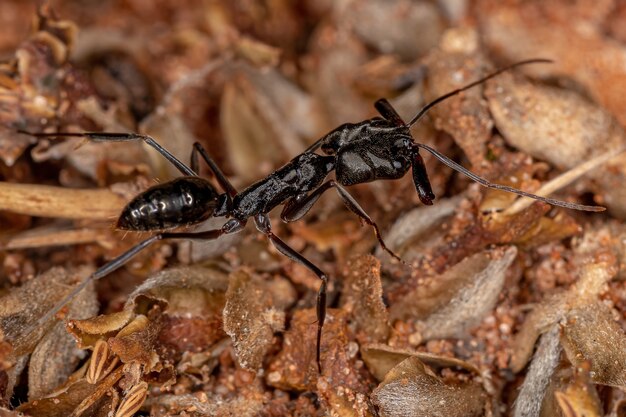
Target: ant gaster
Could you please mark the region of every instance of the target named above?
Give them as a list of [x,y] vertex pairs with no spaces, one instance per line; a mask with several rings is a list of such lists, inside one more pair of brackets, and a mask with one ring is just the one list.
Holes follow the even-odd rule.
[[[491,183],[464,168],[428,146],[415,142],[409,130],[433,105],[515,67],[532,63],[552,62],[543,58],[519,62],[499,70],[481,79],[440,97],[426,105],[407,125],[386,99],[377,100],[375,107],[382,116],[354,124],[345,124],[330,132],[282,167],[238,193],[213,160],[199,143],[195,143],[191,155],[191,168],[184,164],[149,136],[132,133],[25,133],[40,137],[83,137],[95,141],[124,141],[141,140],[158,151],[182,173],[182,177],[152,187],[137,196],[125,206],[117,222],[117,228],[132,231],[154,231],[159,233],[143,241],[101,267],[79,285],[39,320],[37,326],[46,322],[89,283],[105,276],[122,266],[138,253],[156,241],[167,239],[187,239],[210,240],[241,231],[249,219],[253,219],[257,229],[266,235],[279,252],[313,272],[322,281],[317,296],[317,337],[316,362],[321,373],[321,337],[326,311],[326,296],[328,276],[315,265],[273,233],[268,214],[275,206],[284,205],[280,218],[286,222],[298,220],[306,214],[322,194],[334,187],[347,207],[373,228],[379,243],[391,256],[400,259],[385,244],[376,224],[347,191],[344,186],[384,179],[399,179],[411,169],[414,183],[420,200],[425,204],[432,204],[434,196],[419,148],[424,149],[448,166],[466,175],[483,186],[506,191],[570,209],[593,211],[603,211],[604,207],[580,205],[542,197],[510,187]],[[221,228],[200,232],[173,232],[165,231],[176,227],[197,225],[210,217],[230,218]],[[198,154],[207,163],[223,192],[221,193],[207,180],[198,176]],[[334,170],[336,179],[323,181]],[[319,148],[325,155],[315,154]]]

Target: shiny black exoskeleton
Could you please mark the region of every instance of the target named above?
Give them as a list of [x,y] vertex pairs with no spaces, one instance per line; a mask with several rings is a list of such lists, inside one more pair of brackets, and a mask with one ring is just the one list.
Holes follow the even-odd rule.
[[[409,123],[405,123],[389,103],[383,99],[376,102],[376,108],[382,116],[354,124],[345,124],[331,131],[285,165],[240,192],[233,187],[217,165],[198,142],[193,147],[190,168],[180,161],[149,136],[131,133],[36,133],[31,135],[40,137],[61,136],[84,137],[94,141],[118,141],[141,140],[158,151],[183,173],[183,177],[153,187],[140,194],[125,207],[116,223],[120,229],[158,232],[100,268],[40,319],[38,325],[48,320],[90,282],[106,275],[123,265],[139,252],[156,241],[164,239],[195,239],[206,240],[241,231],[249,218],[253,219],[258,230],[266,235],[279,252],[306,267],[318,276],[321,282],[317,298],[317,364],[321,372],[320,344],[326,309],[327,275],[302,255],[272,233],[268,212],[282,204],[281,220],[288,222],[295,221],[305,215],[325,191],[334,188],[348,208],[373,228],[380,244],[391,256],[398,257],[384,244],[377,226],[343,186],[385,179],[399,179],[411,169],[414,183],[419,197],[424,204],[432,204],[434,196],[419,149],[426,150],[445,164],[487,187],[503,190],[540,200],[555,205],[579,210],[602,211],[603,207],[578,205],[538,196],[509,187],[491,183],[467,170],[430,147],[414,141],[409,129],[434,105],[460,92],[479,84],[504,71],[519,65],[547,61],[543,60],[529,60],[507,67],[462,88],[451,92],[426,105]],[[181,226],[190,226],[204,221],[211,216],[229,218],[221,228],[199,232],[172,232],[166,230]],[[224,193],[219,193],[210,182],[197,176],[199,154],[207,163]],[[324,180],[334,170],[336,180]],[[314,153],[320,148],[324,155]]]
[[196,224],[206,220],[212,216],[219,204],[218,200],[225,200],[218,193],[211,183],[202,178],[185,176],[166,183],[156,185],[143,192],[128,203],[122,212],[117,222],[116,227],[123,230],[140,231],[166,230],[177,227]]

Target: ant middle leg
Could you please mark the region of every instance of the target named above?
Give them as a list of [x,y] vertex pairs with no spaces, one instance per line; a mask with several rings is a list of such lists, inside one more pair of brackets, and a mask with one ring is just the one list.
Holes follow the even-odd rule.
[[322,281],[318,291],[316,308],[317,314],[317,337],[316,360],[318,367],[320,375],[322,370],[321,365],[321,340],[322,330],[326,315],[326,310],[327,288],[328,278],[326,274],[310,261],[298,252],[292,248],[272,232],[269,217],[265,214],[258,214],[254,219],[256,227],[261,233],[265,234],[272,243],[276,249],[288,258],[304,266],[314,273]]
[[158,143],[155,139],[150,136],[136,133],[123,133],[101,132],[84,132],[80,133],[72,132],[42,133],[38,133],[21,130],[17,131],[21,133],[36,137],[79,137],[86,138],[95,142],[104,142],[109,141],[120,142],[138,140],[142,140],[161,154],[184,175],[189,176],[197,176],[196,172],[182,162]]
[[374,229],[375,235],[381,247],[391,256],[403,263],[401,258],[390,249],[387,246],[382,238],[382,235],[377,225],[345,188],[334,180],[328,180],[319,187],[307,195],[302,194],[288,201],[285,205],[281,214],[281,219],[286,222],[292,222],[300,219],[309,211],[322,194],[331,188],[335,188],[341,198],[348,209],[358,216],[366,223]]

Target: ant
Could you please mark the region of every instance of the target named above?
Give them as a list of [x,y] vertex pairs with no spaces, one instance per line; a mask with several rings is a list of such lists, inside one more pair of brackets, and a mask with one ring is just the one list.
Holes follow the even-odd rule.
[[[276,207],[283,204],[281,219],[286,222],[297,221],[307,213],[323,193],[333,187],[348,208],[373,228],[381,247],[396,259],[401,259],[387,247],[376,224],[344,187],[384,179],[400,179],[412,168],[413,181],[420,199],[424,204],[431,205],[435,199],[419,149],[423,149],[448,166],[486,187],[505,191],[570,209],[590,211],[603,211],[605,207],[580,205],[542,197],[510,187],[492,183],[469,171],[432,148],[414,141],[409,130],[433,106],[461,92],[485,82],[501,73],[522,65],[552,62],[544,59],[533,59],[519,62],[496,71],[474,82],[446,94],[425,105],[409,123],[405,123],[386,99],[379,99],[374,106],[383,117],[377,117],[354,124],[344,124],[325,135],[282,167],[238,193],[201,144],[195,142],[191,155],[191,167],[187,166],[149,136],[133,133],[39,133],[21,132],[37,137],[80,137],[95,141],[126,141],[141,140],[155,149],[179,170],[183,176],[168,182],[151,187],[131,200],[122,211],[115,226],[121,230],[158,232],[101,267],[73,290],[38,321],[37,326],[44,324],[89,283],[105,276],[124,265],[138,253],[157,241],[168,239],[212,240],[224,235],[240,232],[251,217],[260,233],[265,234],[279,252],[313,272],[321,281],[317,296],[317,337],[316,358],[318,370],[321,374],[321,336],[325,319],[328,275],[273,233],[268,213]],[[198,224],[211,217],[230,218],[222,227],[208,231],[194,232],[169,232],[173,228]],[[223,192],[221,193],[207,180],[198,176],[199,156],[206,162]],[[334,169],[336,179],[323,181]],[[323,155],[315,153],[320,148]]]

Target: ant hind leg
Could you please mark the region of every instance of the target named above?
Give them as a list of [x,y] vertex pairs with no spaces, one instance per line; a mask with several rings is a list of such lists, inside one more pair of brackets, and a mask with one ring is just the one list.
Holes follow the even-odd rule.
[[318,367],[318,371],[321,375],[322,370],[321,365],[321,338],[323,325],[325,320],[326,312],[327,287],[328,279],[327,275],[309,260],[288,245],[272,232],[269,217],[265,214],[260,214],[255,217],[255,224],[258,230],[267,236],[276,249],[288,258],[304,266],[316,275],[322,281],[317,296],[317,338],[316,359]]
[[300,195],[295,198],[288,201],[281,214],[281,219],[286,222],[291,222],[299,219],[305,215],[324,192],[334,187],[348,209],[361,218],[362,220],[373,228],[377,239],[381,247],[391,256],[401,262],[405,262],[387,246],[384,241],[377,225],[346,189],[334,180],[328,180],[319,187],[307,195]]
[[21,130],[17,131],[21,133],[36,137],[79,137],[86,138],[95,142],[102,142],[111,141],[118,142],[138,140],[142,140],[148,145],[155,149],[162,155],[184,175],[189,176],[197,176],[195,171],[190,168],[173,155],[150,136],[136,133],[122,133],[100,132],[84,132],[80,133],[70,132],[44,133],[37,133]]
[[236,189],[235,189],[216,163],[210,156],[204,147],[198,142],[194,142],[191,158],[191,162],[192,168],[195,172],[199,172],[198,158],[198,154],[200,154],[209,167],[224,191],[228,194],[230,198],[234,198],[237,193]]

